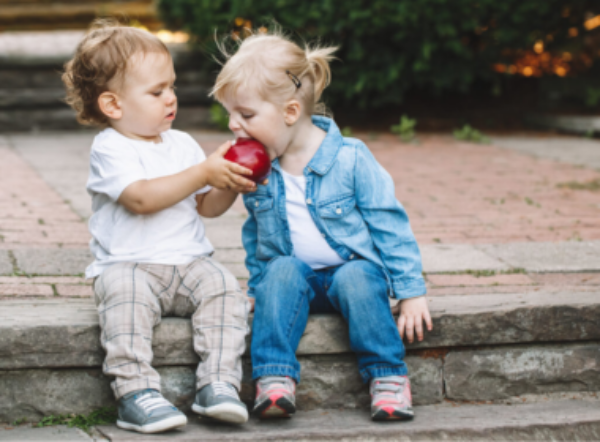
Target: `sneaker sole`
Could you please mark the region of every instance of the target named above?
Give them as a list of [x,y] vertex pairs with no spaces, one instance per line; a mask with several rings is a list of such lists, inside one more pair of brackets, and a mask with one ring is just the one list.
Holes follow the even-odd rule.
[[238,424],[242,424],[248,421],[248,411],[243,407],[231,403],[227,403],[209,407],[202,407],[195,403],[192,406],[192,410],[197,414],[224,422]]
[[383,410],[379,410],[372,415],[372,421],[382,421],[405,420],[412,420],[414,417],[414,412],[411,410],[394,410],[391,414],[387,411]]
[[253,412],[257,414],[261,419],[278,418],[288,418],[295,413],[296,409],[295,404],[294,404],[283,396],[274,402],[269,398],[265,400],[254,408]]
[[127,422],[119,420],[118,419],[116,423],[118,427],[127,430],[133,430],[144,434],[162,432],[174,429],[185,426],[187,423],[187,418],[184,414],[180,416],[174,416],[154,423],[141,426],[137,425]]

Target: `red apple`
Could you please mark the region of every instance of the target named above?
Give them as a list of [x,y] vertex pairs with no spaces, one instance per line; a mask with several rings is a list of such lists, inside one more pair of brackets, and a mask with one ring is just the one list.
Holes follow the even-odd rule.
[[245,138],[239,138],[231,148],[227,152],[223,158],[236,163],[251,170],[252,174],[248,178],[256,183],[260,183],[266,179],[271,173],[271,162],[267,153],[263,145],[259,142],[253,139]]

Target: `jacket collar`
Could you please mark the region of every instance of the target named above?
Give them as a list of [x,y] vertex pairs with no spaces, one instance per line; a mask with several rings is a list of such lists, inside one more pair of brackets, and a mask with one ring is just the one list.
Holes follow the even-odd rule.
[[[319,148],[308,164],[305,170],[311,170],[320,175],[326,174],[333,165],[338,153],[344,142],[344,140],[339,129],[333,120],[329,118],[321,116],[313,116],[312,119],[313,124],[327,132],[326,136]],[[275,159],[271,165],[280,172],[279,160]]]

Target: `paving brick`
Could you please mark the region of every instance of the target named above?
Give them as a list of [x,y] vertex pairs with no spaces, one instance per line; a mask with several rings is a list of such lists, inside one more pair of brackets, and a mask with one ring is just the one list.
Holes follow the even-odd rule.
[[4,250],[0,250],[0,275],[5,274],[12,274],[13,272],[13,266],[8,251]]
[[504,285],[518,286],[521,285],[530,285],[535,283],[534,280],[527,275],[523,274],[501,274],[490,276],[485,276],[477,277],[473,275],[466,274],[462,275],[427,275],[427,281],[435,286],[481,286]]
[[0,284],[0,296],[54,296],[54,291],[50,285],[16,284]]
[[59,296],[70,297],[79,297],[84,298],[93,297],[93,290],[91,285],[72,285],[58,284],[54,287]]
[[55,250],[49,249],[25,249],[14,251],[14,255],[17,261],[17,267],[22,271],[28,274],[35,275],[77,275],[83,273],[85,269],[93,260],[90,252],[86,249],[59,249]]

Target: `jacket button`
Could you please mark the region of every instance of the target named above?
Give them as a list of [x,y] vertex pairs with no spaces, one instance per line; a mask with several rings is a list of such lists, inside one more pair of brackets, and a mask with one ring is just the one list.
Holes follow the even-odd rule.
[[312,199],[310,198],[309,197],[306,201],[306,203],[310,205],[311,203],[312,205]]
[[325,238],[326,236],[326,234],[325,233],[321,233],[322,237]]
[[349,259],[354,259],[355,255],[353,254],[352,253],[349,257]]
[[336,211],[337,214],[341,214],[342,212],[341,208],[337,208]]
[[259,203],[257,200],[255,203],[255,207],[259,207]]

